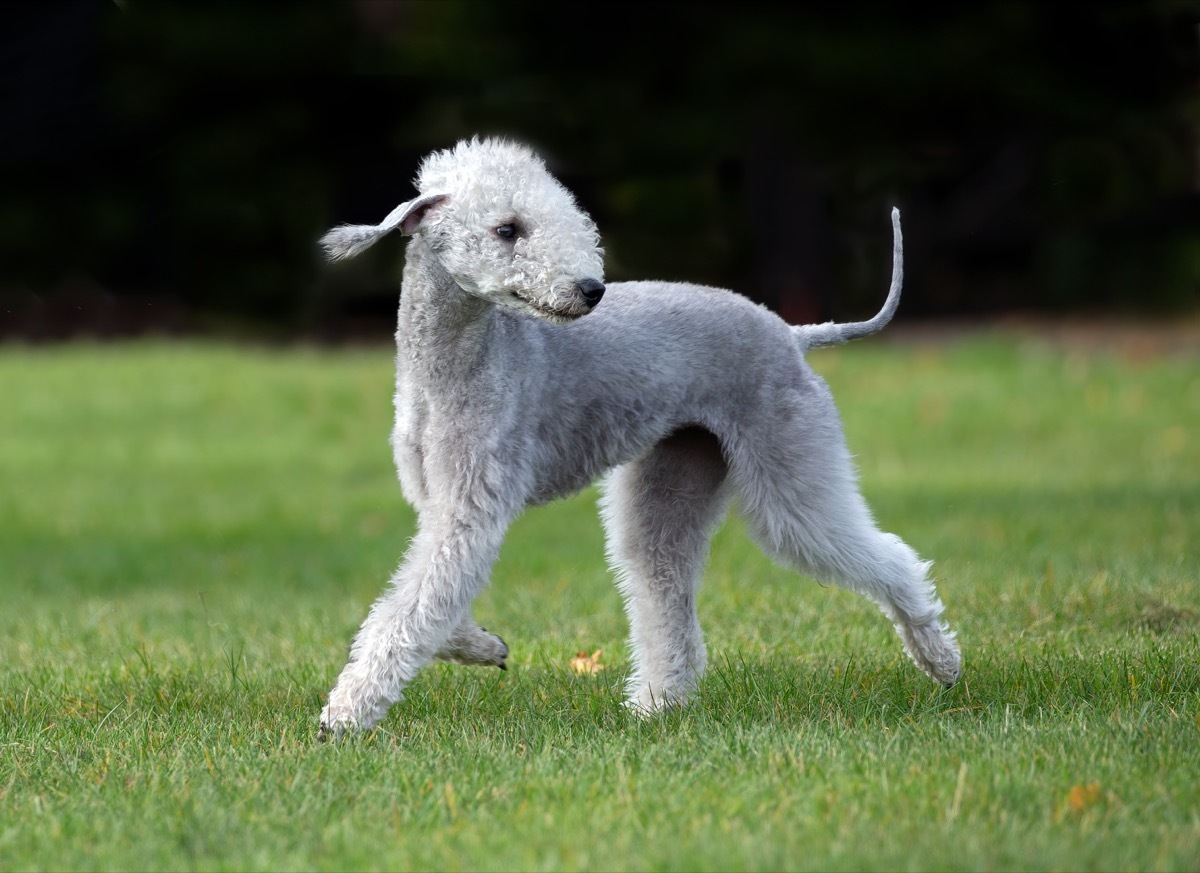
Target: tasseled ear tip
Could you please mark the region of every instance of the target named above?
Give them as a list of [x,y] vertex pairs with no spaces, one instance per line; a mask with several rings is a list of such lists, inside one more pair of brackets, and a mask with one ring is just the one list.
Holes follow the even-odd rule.
[[342,225],[329,230],[319,241],[327,261],[334,262],[352,257],[374,243],[381,234],[378,227],[365,225]]
[[349,248],[343,231],[341,227],[332,229],[322,236],[318,243],[322,250],[327,261],[336,261],[345,257]]

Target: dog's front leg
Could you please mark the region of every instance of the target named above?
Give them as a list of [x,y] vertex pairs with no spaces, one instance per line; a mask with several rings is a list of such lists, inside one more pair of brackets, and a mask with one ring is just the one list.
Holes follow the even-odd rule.
[[335,738],[346,732],[373,728],[384,716],[390,706],[401,698],[403,689],[423,666],[444,648],[462,622],[469,617],[470,603],[485,585],[509,519],[483,519],[431,506],[421,517],[418,532],[404,560],[392,578],[392,587],[375,602],[353,643],[349,660],[331,692],[320,719],[320,739]]

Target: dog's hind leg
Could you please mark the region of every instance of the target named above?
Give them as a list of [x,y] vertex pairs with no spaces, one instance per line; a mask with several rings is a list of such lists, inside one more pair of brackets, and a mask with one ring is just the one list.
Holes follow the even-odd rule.
[[601,508],[606,529],[608,554],[622,592],[630,624],[633,670],[628,683],[628,706],[644,714],[683,701],[696,687],[706,664],[706,652],[696,613],[695,591],[705,562],[708,543],[727,506],[726,466],[717,440],[710,432],[694,427],[677,431],[639,458],[612,471],[604,481]]
[[730,453],[731,477],[754,537],[769,555],[821,581],[837,584],[873,599],[894,624],[911,659],[934,680],[949,687],[958,677],[962,660],[954,636],[940,619],[944,608],[928,575],[929,565],[898,537],[878,530],[861,495],[832,400],[822,391],[804,399],[804,414],[781,412],[779,427]]

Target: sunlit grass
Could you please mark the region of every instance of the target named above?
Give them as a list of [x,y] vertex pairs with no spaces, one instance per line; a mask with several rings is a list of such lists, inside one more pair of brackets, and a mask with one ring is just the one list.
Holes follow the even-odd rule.
[[[735,518],[717,536],[700,601],[711,667],[693,707],[643,723],[620,707],[625,628],[590,494],[527,513],[513,528],[476,616],[512,647],[509,672],[434,665],[375,733],[365,740],[324,747],[314,743],[316,716],[354,630],[403,551],[414,521],[395,484],[389,450],[391,355],[387,349],[335,352],[154,345],[0,350],[0,869],[32,869],[1192,869],[1200,863],[1200,364],[1195,357],[1126,361],[996,337],[930,347],[864,343],[812,356],[837,396],[868,499],[881,523],[931,559],[966,657],[964,680],[949,692],[937,688],[907,663],[889,626],[870,603],[770,565],[749,543]],[[603,671],[573,674],[570,657],[600,649]]]

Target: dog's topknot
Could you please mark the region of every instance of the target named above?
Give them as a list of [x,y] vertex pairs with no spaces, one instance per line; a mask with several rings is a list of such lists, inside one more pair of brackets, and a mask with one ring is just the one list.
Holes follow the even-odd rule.
[[477,135],[468,140],[461,140],[451,148],[435,151],[423,159],[414,182],[419,191],[426,192],[455,190],[483,176],[510,178],[515,174],[528,175],[531,167],[545,171],[544,161],[526,145],[500,137],[481,138]]

